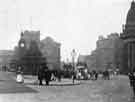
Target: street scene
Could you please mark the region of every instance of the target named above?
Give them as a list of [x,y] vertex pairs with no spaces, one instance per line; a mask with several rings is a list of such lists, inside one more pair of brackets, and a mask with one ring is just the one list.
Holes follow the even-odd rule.
[[25,80],[23,84],[18,83],[14,80],[15,76],[11,73],[7,72],[0,72],[0,76],[1,80],[0,85],[0,101],[3,102],[10,102],[11,100],[14,102],[19,102],[17,101],[24,102],[59,102],[63,101],[68,102],[85,102],[83,101],[90,102],[134,102],[133,98],[134,99],[132,90],[130,87],[129,80],[127,76],[114,76],[113,79],[109,80],[103,80],[99,79],[95,81],[88,80],[86,81],[83,80],[79,81],[76,80],[74,84],[73,84],[71,79],[62,79],[62,81],[60,82],[50,82],[50,84],[49,86],[43,85],[44,86],[39,86],[38,83],[35,82],[36,78],[37,77],[31,76],[25,76]]
[[0,1],[0,102],[71,102],[135,102],[135,0],[6,0],[4,1]]

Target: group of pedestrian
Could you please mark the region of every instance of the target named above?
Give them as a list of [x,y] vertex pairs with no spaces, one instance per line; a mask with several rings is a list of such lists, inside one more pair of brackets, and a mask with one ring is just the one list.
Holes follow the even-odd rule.
[[92,80],[97,80],[98,78],[98,72],[94,70],[90,73],[91,79]]
[[[39,85],[43,85],[43,81],[45,81],[47,86],[48,85],[49,85],[50,80],[51,81],[52,74],[48,68],[46,63],[45,63],[41,65],[38,70],[37,77]],[[18,66],[16,73],[16,82],[19,83],[24,83],[24,80],[22,68],[21,66]]]
[[42,65],[39,69],[38,71],[38,75],[39,85],[43,85],[43,79],[46,83],[46,85],[49,85],[49,83],[51,80],[51,73],[46,64],[45,63],[43,64]]

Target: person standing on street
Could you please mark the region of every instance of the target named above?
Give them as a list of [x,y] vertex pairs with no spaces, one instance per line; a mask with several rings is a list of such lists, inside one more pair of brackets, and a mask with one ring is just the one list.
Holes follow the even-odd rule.
[[45,78],[46,84],[48,87],[50,80],[51,82],[51,73],[47,67],[45,70]]
[[44,75],[44,71],[42,65],[40,68],[39,66],[38,75],[39,85],[43,85],[42,80],[43,82]]
[[128,75],[130,83],[130,87],[133,87],[133,73],[131,72],[129,72]]
[[135,96],[135,72],[133,72],[132,84],[134,96]]
[[43,65],[44,72],[43,70],[44,74],[44,78],[47,86],[48,84],[49,86],[49,82],[51,81],[51,72],[48,67],[46,63]]
[[23,75],[22,68],[23,67],[19,66],[16,73],[16,82],[20,83],[24,83],[24,79]]

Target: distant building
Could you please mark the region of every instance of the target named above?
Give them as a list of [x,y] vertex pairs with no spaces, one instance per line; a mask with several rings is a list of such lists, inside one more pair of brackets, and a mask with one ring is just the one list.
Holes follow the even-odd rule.
[[79,55],[78,58],[78,62],[85,63],[86,63],[86,59],[87,61],[86,57],[89,55]]
[[[40,40],[40,32],[38,31],[25,31],[21,33],[20,39],[18,43],[18,45],[19,46],[15,47],[15,51],[14,58],[18,64],[23,64],[25,68],[26,73],[28,69],[30,72],[31,70],[29,70],[33,68],[35,67],[39,67],[37,66],[39,63],[39,59],[37,58],[41,58],[40,61],[41,63],[45,63],[47,60],[48,67],[51,69],[59,69],[60,67],[60,43],[55,42],[52,38],[48,37],[44,38],[46,39]],[[23,61],[22,61],[22,59],[24,59],[29,61]],[[29,59],[34,60],[30,62],[28,62],[31,60],[28,60]],[[30,67],[28,68],[26,68],[26,65]],[[33,69],[36,70],[38,69]]]
[[121,51],[123,47],[123,42],[120,38],[119,34],[115,33],[108,35],[107,38],[105,38],[101,40],[99,39],[97,42],[97,47],[95,51],[96,53],[96,67],[97,69],[101,69],[105,70],[107,68],[115,68],[120,67],[121,63],[121,58],[122,54]]
[[89,70],[97,70],[101,71],[99,70],[112,69],[121,68],[122,60],[121,62],[122,54],[123,42],[120,38],[119,34],[117,33],[113,33],[109,35],[106,38],[102,36],[99,36],[99,38],[96,43],[96,49],[89,55],[81,56],[79,57],[79,61],[84,62],[87,64]]
[[55,42],[52,38],[48,37],[44,38],[46,39],[41,40],[40,45],[40,49],[43,55],[47,60],[48,65],[50,69],[60,69],[60,50],[61,44],[57,42]]
[[6,65],[8,68],[13,57],[14,51],[10,50],[0,50],[0,65],[1,67]]
[[78,63],[86,64],[89,71],[94,70],[92,69],[96,69],[96,56],[95,58],[94,54],[90,54],[92,55],[79,55],[78,58]]

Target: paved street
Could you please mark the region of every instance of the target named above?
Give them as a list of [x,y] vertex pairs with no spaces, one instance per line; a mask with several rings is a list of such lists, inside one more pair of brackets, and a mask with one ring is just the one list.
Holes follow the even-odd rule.
[[33,88],[27,87],[25,85],[17,83],[16,82],[13,78],[12,76],[14,76],[10,73],[4,72],[0,72],[0,94],[3,93],[31,93],[36,92],[38,91],[31,89]]
[[[12,102],[134,102],[132,96],[131,97],[132,92],[130,88],[129,89],[128,78],[124,76],[121,76],[113,78],[113,80],[108,80],[102,81],[104,80],[92,81],[80,81],[82,82],[76,81],[74,86],[73,84],[72,86],[72,80],[63,79],[62,82],[51,82],[51,85],[49,86],[40,86],[36,85],[35,80],[36,80],[35,77],[31,77],[25,76],[25,84],[23,85],[18,84],[10,77],[8,76],[12,76],[12,75],[5,73],[0,72],[0,81],[1,79],[0,86],[0,102],[11,102],[12,99]],[[9,90],[9,94],[8,92]]]

